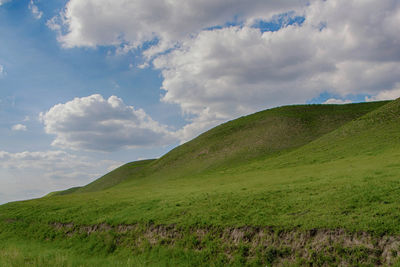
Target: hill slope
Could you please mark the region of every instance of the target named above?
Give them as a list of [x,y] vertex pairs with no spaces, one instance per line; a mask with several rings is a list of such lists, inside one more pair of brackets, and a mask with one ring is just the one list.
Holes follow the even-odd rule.
[[156,169],[163,168],[189,168],[191,173],[231,164],[242,164],[254,159],[271,156],[289,151],[302,146],[339,127],[354,119],[358,118],[388,103],[383,101],[381,102],[364,103],[341,105],[299,105],[279,107],[263,111],[225,123],[210,130],[189,142],[174,149],[153,163],[152,167]]
[[[222,168],[244,163],[260,158],[275,156],[285,153],[302,146],[339,127],[352,120],[360,117],[386,104],[386,101],[341,105],[299,105],[279,107],[263,111],[225,123],[174,149],[156,161],[134,162],[125,165],[82,188],[75,190],[64,191],[56,194],[63,194],[87,192],[91,192],[105,189],[127,180],[151,175],[166,176],[183,176],[189,173],[192,175],[218,168]],[[135,171],[130,171],[133,166]],[[136,164],[141,168],[135,168]]]
[[151,159],[149,160],[145,160],[137,161],[125,164],[122,166],[110,172],[89,184],[85,186],[80,188],[76,188],[76,189],[69,192],[63,191],[58,193],[58,195],[73,193],[92,192],[98,191],[110,188],[120,183],[133,176],[137,177],[141,175],[141,171],[147,166],[155,160]]
[[[82,265],[167,266],[214,266],[231,265],[235,266],[296,265],[389,265],[399,262],[400,248],[400,179],[400,165],[398,161],[400,154],[400,99],[393,102],[320,107],[327,113],[329,108],[348,109],[344,113],[364,107],[359,117],[336,123],[334,119],[319,119],[322,115],[301,114],[295,107],[288,107],[295,118],[302,117],[298,141],[287,140],[289,145],[266,146],[242,162],[238,159],[251,150],[247,143],[266,130],[255,130],[272,124],[256,123],[262,119],[250,116],[218,127],[156,161],[150,162],[139,171],[140,175],[128,174],[124,181],[101,191],[65,195],[0,205],[0,238],[5,241],[0,244],[0,263],[10,261],[25,261],[20,255],[26,255],[38,262]],[[294,127],[280,127],[270,140],[286,140],[279,136]],[[218,139],[224,142],[230,138],[239,140],[229,150],[223,150],[229,143],[219,146]],[[206,156],[197,156],[203,140],[210,149]],[[189,171],[203,162],[205,169],[195,172]],[[329,130],[317,132],[325,128],[324,121],[330,122]],[[263,113],[272,116],[277,109]],[[212,158],[219,163],[208,162],[207,156]],[[176,170],[179,162],[184,170]],[[302,106],[306,114],[308,106]],[[241,130],[248,131],[242,136]],[[248,142],[242,143],[247,136]],[[309,106],[317,109],[321,106]]]

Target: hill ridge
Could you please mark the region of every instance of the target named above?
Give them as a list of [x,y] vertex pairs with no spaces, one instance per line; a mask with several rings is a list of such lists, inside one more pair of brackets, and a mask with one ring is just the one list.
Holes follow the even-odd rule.
[[[154,175],[171,175],[171,173],[181,176],[191,173],[195,174],[234,164],[242,164],[259,158],[272,157],[301,147],[359,117],[379,108],[388,103],[386,100],[381,102],[360,103],[340,105],[324,105],[320,104],[304,105],[294,105],[278,107],[258,112],[229,121],[213,128],[190,141],[173,149],[158,159],[147,162],[144,166],[131,173],[127,169],[139,163],[131,162],[79,189],[61,192],[54,195],[73,193],[91,192],[106,189],[132,179]],[[108,181],[114,179],[116,181]],[[124,175],[124,177],[117,176]]]

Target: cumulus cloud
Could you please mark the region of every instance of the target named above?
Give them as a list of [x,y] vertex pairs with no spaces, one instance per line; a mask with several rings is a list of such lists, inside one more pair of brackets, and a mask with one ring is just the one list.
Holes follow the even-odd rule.
[[339,99],[331,98],[327,100],[322,104],[345,104],[352,103],[352,101],[351,100],[347,100]]
[[219,0],[192,1],[180,0],[175,1],[157,0],[153,1],[141,0],[128,1],[124,0],[70,0],[66,5],[65,10],[60,14],[61,24],[65,28],[65,33],[60,35],[59,39],[65,47],[84,46],[112,45],[125,43],[134,47],[139,46],[146,42],[156,39],[160,40],[161,48],[155,50],[162,51],[176,41],[180,40],[186,36],[200,31],[205,28],[226,23],[227,21],[247,19],[255,17],[269,17],[276,13],[297,9],[302,7],[306,1],[301,0],[297,1],[288,0],[276,1],[254,0],[245,1],[237,0]]
[[370,97],[365,97],[365,101],[369,101],[368,102],[372,101],[391,100],[396,99],[400,97],[400,82],[397,87],[397,89],[389,90],[385,90],[381,92],[380,91],[377,95]]
[[40,19],[42,17],[43,13],[43,12],[39,10],[38,6],[36,5],[35,4],[33,0],[31,0],[29,3],[28,7],[31,11],[33,15],[36,19]]
[[58,104],[54,106],[46,112],[40,114],[40,119],[44,123],[46,133],[55,135],[56,137],[52,144],[54,146],[73,149],[80,149],[104,151],[112,151],[124,148],[132,148],[165,145],[175,141],[174,134],[168,130],[166,126],[162,125],[155,121],[141,109],[135,109],[131,106],[125,105],[121,99],[115,96],[105,99],[100,95],[96,94],[86,97],[78,98],[63,104]]
[[[120,162],[105,160],[96,161],[86,157],[74,155],[63,151],[39,151],[35,152],[27,151],[15,153],[4,151],[0,151],[0,204],[11,200],[24,199],[31,197],[39,197],[51,191],[65,189],[73,186],[86,184],[95,178],[97,178],[116,166],[122,165]],[[20,188],[23,183],[23,190]]]
[[0,0],[0,6],[10,1],[11,0]]
[[27,129],[27,127],[25,125],[21,124],[15,124],[17,125],[13,125],[11,129],[14,131],[26,131]]
[[[303,31],[299,26],[293,25],[277,32],[262,32],[258,29],[247,27],[233,27],[210,31],[203,31],[197,37],[184,42],[181,48],[155,59],[153,63],[156,68],[161,70],[164,80],[161,88],[166,92],[162,100],[166,102],[179,104],[184,113],[196,116],[192,123],[197,124],[183,128],[183,139],[190,139],[195,133],[192,129],[197,128],[199,132],[221,122],[268,107],[285,104],[302,103],[317,93],[321,92],[322,88],[317,88],[312,82],[315,73],[322,73],[332,71],[335,67],[331,62],[327,62],[316,56],[310,39],[304,38]],[[205,128],[199,127],[199,122],[211,122],[204,124]],[[295,50],[293,44],[297,44]]]
[[[396,0],[368,1],[361,0],[269,1],[262,0],[240,1],[186,1],[182,0],[170,2],[161,0],[156,1],[90,0],[70,0],[61,16],[55,18],[54,28],[59,27],[59,40],[65,47],[111,45],[134,48],[149,42],[155,42],[143,55],[149,60],[141,67],[151,66],[162,72],[164,94],[161,101],[178,104],[190,122],[179,133],[182,140],[187,140],[199,133],[224,121],[265,108],[286,104],[303,103],[325,91],[344,99],[350,94],[370,95],[369,99],[379,99],[395,96],[400,78],[400,2]],[[287,14],[304,17],[304,22],[299,25],[282,24],[282,28],[275,31],[265,31],[254,27],[255,22],[271,20],[277,14]],[[240,22],[225,26],[230,21]]]
[[0,79],[4,74],[5,73],[4,66],[0,64]]
[[[105,163],[111,165],[116,163],[112,161],[94,162],[85,157],[75,155],[62,151],[41,151],[33,152],[27,151],[16,153],[12,153],[5,151],[0,151],[0,167],[7,169],[22,169],[20,170],[33,169],[43,171],[45,176],[49,178],[78,178],[89,169],[93,172],[94,167],[98,167]],[[99,174],[97,170],[95,174]],[[86,173],[85,176],[88,176]]]
[[49,27],[52,30],[58,32],[60,32],[62,28],[61,25],[62,24],[61,19],[61,18],[57,16],[52,18],[48,20],[47,20],[46,24],[48,28]]
[[[247,26],[240,26],[204,31],[193,37],[182,42],[180,47],[169,53],[157,57],[153,62],[155,68],[161,70],[164,79],[162,88],[166,93],[161,100],[180,105],[184,113],[190,114],[195,117],[182,131],[182,139],[188,139],[220,122],[265,108],[286,104],[301,103],[324,92],[345,96],[349,94],[362,94],[377,95],[384,91],[393,93],[400,78],[400,27],[394,27],[395,23],[400,22],[400,3],[394,0],[380,1],[352,1],[333,0],[315,2],[305,9],[305,22],[301,25],[291,25],[274,32],[263,32],[258,29]],[[210,116],[216,118],[215,123],[204,124]]]

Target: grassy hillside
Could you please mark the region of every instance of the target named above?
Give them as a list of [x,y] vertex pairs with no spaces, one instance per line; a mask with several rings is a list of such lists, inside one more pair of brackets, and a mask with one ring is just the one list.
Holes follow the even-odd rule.
[[[400,251],[400,165],[398,161],[400,154],[400,100],[389,102],[331,106],[300,106],[284,107],[259,113],[224,124],[173,151],[156,161],[146,163],[138,173],[128,173],[123,166],[115,175],[123,171],[124,181],[100,191],[103,185],[90,192],[53,196],[49,198],[10,203],[0,207],[0,263],[18,262],[23,266],[27,261],[38,265],[58,262],[57,266],[119,266],[214,266],[231,265],[235,266],[296,265],[367,265],[397,264]],[[205,168],[196,172],[189,171],[204,162]],[[206,155],[199,155],[200,148],[208,148]],[[104,178],[101,183],[110,182]]]
[[364,103],[344,105],[299,105],[279,107],[263,111],[228,122],[208,131],[191,141],[174,149],[152,164],[152,168],[157,170],[163,168],[171,168],[188,169],[190,173],[199,172],[213,168],[235,164],[243,164],[251,160],[273,156],[298,148],[339,127],[346,123],[378,108],[387,103],[383,102]]
[[335,129],[354,119],[358,118],[386,104],[386,100],[381,102],[363,103],[343,105],[297,105],[280,107],[263,111],[225,123],[174,149],[159,159],[152,161],[133,162],[125,165],[80,189],[70,189],[56,194],[62,194],[90,192],[106,189],[123,181],[149,176],[166,177],[192,175],[212,171],[218,168],[229,168],[234,165],[241,165],[257,159],[280,155],[302,146]]
[[[151,160],[144,160],[128,163],[114,170],[91,183],[81,188],[78,188],[69,193],[74,193],[91,192],[98,191],[110,188],[124,181],[130,177],[136,177],[141,175],[141,171],[147,166],[155,160],[149,159]],[[64,194],[68,192],[63,191]]]

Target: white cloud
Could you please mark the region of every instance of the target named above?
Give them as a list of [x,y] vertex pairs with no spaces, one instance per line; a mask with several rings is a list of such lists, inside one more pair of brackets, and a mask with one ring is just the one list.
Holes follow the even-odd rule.
[[339,99],[331,98],[327,100],[322,104],[345,104],[352,103],[352,101],[351,100],[347,100]]
[[166,91],[163,101],[180,105],[185,114],[195,115],[194,124],[186,126],[183,130],[183,139],[186,140],[212,126],[232,118],[268,107],[285,104],[302,103],[322,90],[313,84],[314,75],[331,71],[336,67],[331,62],[327,62],[316,55],[311,40],[304,37],[303,29],[297,26],[290,26],[277,32],[267,32],[261,33],[260,30],[248,27],[233,27],[217,30],[201,32],[198,36],[183,43],[181,48],[155,59],[153,63],[156,68],[161,70],[164,79],[162,88]]
[[105,160],[101,160],[97,161],[86,157],[70,154],[63,151],[42,151],[34,152],[26,151],[17,153],[13,153],[5,151],[0,151],[0,204],[8,201],[28,198],[39,197],[52,191],[65,189],[74,186],[85,184],[109,171],[110,167],[121,165],[120,162]]
[[0,6],[8,2],[10,2],[10,0],[0,0]]
[[[45,176],[49,178],[64,178],[62,177],[78,178],[84,170],[93,168],[95,166],[100,166],[101,163],[92,162],[87,158],[71,154],[64,151],[43,151],[33,152],[27,151],[16,153],[12,153],[5,151],[0,151],[0,167],[7,169],[19,169],[24,170],[28,169],[43,170],[45,171]],[[109,161],[105,161],[109,164],[115,164],[115,162]]]
[[4,66],[0,64],[0,79],[5,73]]
[[[62,17],[57,17],[59,30],[59,41],[66,47],[83,46],[114,45],[122,51],[156,39],[161,41],[144,52],[144,57],[154,59],[153,66],[162,72],[164,94],[162,101],[178,104],[190,122],[179,133],[183,141],[187,140],[199,133],[224,121],[265,108],[286,104],[303,103],[325,91],[344,99],[350,94],[365,94],[377,99],[395,93],[400,79],[400,2],[396,0],[368,1],[360,0],[270,1],[260,0],[242,1],[238,0],[174,1],[75,0],[69,0]],[[287,26],[275,32],[263,32],[251,27],[254,21],[270,19],[273,15],[291,12],[306,17],[301,26]],[[204,30],[209,27],[234,20],[243,22],[242,26],[226,27],[220,29]],[[147,67],[149,62],[145,62],[141,67]]]
[[28,6],[31,11],[33,15],[36,19],[40,19],[42,17],[43,13],[43,12],[39,10],[38,6],[36,5],[35,4],[33,0],[30,0],[29,4]]
[[15,124],[17,125],[13,125],[12,128],[13,131],[26,131],[27,129],[27,127],[25,125],[21,124]]
[[55,31],[60,32],[62,28],[61,25],[62,23],[60,17],[57,16],[50,19],[46,22],[47,28],[48,26],[51,30]]
[[[162,88],[166,91],[163,101],[180,105],[184,113],[194,116],[191,123],[182,130],[182,138],[186,140],[207,129],[221,122],[268,107],[296,103],[303,103],[325,91],[344,97],[349,94],[363,94],[376,95],[384,91],[393,92],[400,78],[400,27],[394,27],[395,23],[400,22],[400,2],[392,0],[380,1],[356,1],[333,0],[314,2],[305,11],[305,22],[300,26],[291,26],[285,27],[276,32],[263,32],[247,26],[225,28],[202,32],[182,42],[180,47],[169,53],[157,57],[153,62],[155,68],[161,70],[164,79]],[[209,117],[215,118],[214,123],[210,122]]]
[[298,1],[286,0],[276,1],[254,0],[245,1],[237,0],[223,0],[217,1],[213,0],[197,1],[175,0],[177,1],[157,0],[152,1],[144,0],[135,0],[131,1],[121,0],[70,0],[61,15],[61,23],[66,29],[66,33],[60,35],[59,39],[65,47],[84,46],[113,45],[127,43],[135,48],[147,41],[151,41],[157,38],[161,41],[161,51],[185,37],[211,26],[223,24],[228,21],[245,19],[256,17],[270,17],[276,13],[297,9],[303,6],[306,1],[302,0]]
[[389,100],[393,100],[399,98],[400,96],[400,82],[397,87],[397,89],[389,90],[385,90],[381,92],[380,91],[377,95],[370,97],[365,97],[365,101],[369,101],[367,102],[374,101]]
[[39,115],[44,124],[46,133],[57,136],[51,145],[64,148],[93,150],[104,151],[112,151],[124,148],[130,148],[145,147],[170,144],[175,141],[173,134],[164,126],[156,122],[141,109],[135,109],[131,106],[125,105],[121,99],[115,96],[105,99],[99,94],[78,98],[63,104],[57,104],[48,111]]

